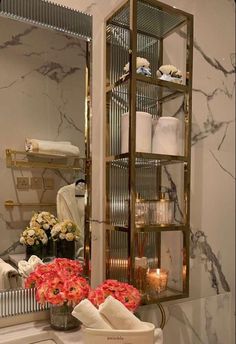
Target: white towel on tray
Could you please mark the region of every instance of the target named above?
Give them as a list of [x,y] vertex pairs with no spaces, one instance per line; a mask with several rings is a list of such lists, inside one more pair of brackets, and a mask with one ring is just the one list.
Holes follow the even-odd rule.
[[122,303],[111,296],[108,296],[105,301],[104,303],[99,306],[99,313],[106,318],[114,329],[123,330],[137,330],[146,329],[148,328],[146,324],[142,322],[130,311],[125,307]]
[[84,299],[76,306],[72,312],[72,315],[82,322],[86,327],[97,329],[112,329],[111,325],[103,317],[96,308],[88,299]]
[[20,287],[21,287],[21,279],[19,275],[19,274],[15,268],[0,258],[0,290],[10,289],[14,289]]
[[73,156],[79,156],[80,152],[78,147],[71,144],[71,142],[65,141],[56,141],[42,140],[26,138],[25,143],[25,148],[26,152],[35,153],[56,154],[60,155]]

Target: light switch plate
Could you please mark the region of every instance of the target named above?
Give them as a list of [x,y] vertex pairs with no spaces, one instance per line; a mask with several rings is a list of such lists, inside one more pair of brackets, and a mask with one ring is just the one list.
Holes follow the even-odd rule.
[[29,188],[29,178],[27,177],[17,177],[17,183],[16,185],[17,189],[22,190],[28,190]]
[[54,179],[52,178],[43,178],[44,189],[47,190],[53,190],[55,186],[54,183]]
[[36,189],[34,190],[38,189],[42,189],[42,186],[43,182],[41,177],[31,177],[31,189]]

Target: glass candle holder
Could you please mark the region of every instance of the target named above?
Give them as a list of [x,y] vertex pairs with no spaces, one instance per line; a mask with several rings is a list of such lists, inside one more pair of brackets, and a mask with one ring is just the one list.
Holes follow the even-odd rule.
[[165,291],[167,287],[168,277],[168,271],[164,269],[150,269],[147,273],[147,284],[148,288],[150,291],[154,291],[158,293]]
[[161,193],[160,198],[159,200],[153,200],[149,201],[150,224],[168,225],[174,223],[174,204],[173,200],[169,199],[168,194],[169,193]]

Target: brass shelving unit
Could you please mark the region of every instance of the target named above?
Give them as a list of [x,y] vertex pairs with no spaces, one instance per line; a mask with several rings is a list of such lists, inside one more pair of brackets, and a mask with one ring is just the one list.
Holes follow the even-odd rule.
[[[113,278],[128,282],[136,285],[135,268],[135,259],[140,256],[134,243],[146,241],[142,252],[147,258],[150,267],[165,268],[164,250],[167,250],[168,241],[181,246],[175,262],[171,266],[178,271],[178,284],[173,283],[175,276],[169,270],[169,278],[166,290],[153,294],[142,290],[143,304],[155,303],[188,297],[189,293],[189,245],[190,223],[190,185],[191,151],[192,71],[193,47],[193,15],[167,5],[155,0],[130,0],[125,2],[107,18],[106,23],[106,153],[105,161],[106,167],[106,219],[105,223],[106,235],[106,278]],[[184,135],[182,155],[170,155],[136,152],[136,110],[150,113],[154,119],[164,114],[165,109],[170,103],[181,99],[183,105],[178,114],[181,120]],[[135,220],[136,194],[139,193],[145,201],[157,198],[163,186],[167,181],[174,195],[175,218],[173,223],[166,225],[150,224],[139,226]],[[185,43],[185,76],[183,84],[158,79],[155,72],[165,61],[165,41],[176,33],[180,33]],[[121,118],[124,113],[129,113],[129,130],[128,153],[121,153]],[[151,76],[147,77],[136,72],[136,57],[146,58],[151,64]],[[124,75],[123,67],[129,62],[129,71]],[[177,115],[172,112],[173,117]]]

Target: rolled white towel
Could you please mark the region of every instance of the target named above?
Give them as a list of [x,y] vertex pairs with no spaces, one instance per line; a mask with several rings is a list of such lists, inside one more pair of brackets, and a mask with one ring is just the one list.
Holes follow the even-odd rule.
[[9,264],[4,261],[5,260],[0,259],[0,290],[10,289],[14,289],[21,286],[21,282],[20,277],[16,269]]
[[38,257],[34,255],[32,255],[29,259],[28,261],[24,260],[20,260],[18,263],[18,270],[20,274],[21,275],[26,278],[27,277],[28,277],[30,273],[34,271],[37,265],[42,264],[43,264],[42,260]]
[[139,320],[136,316],[125,307],[122,303],[111,296],[108,296],[105,301],[104,303],[99,306],[99,313],[105,317],[109,322],[114,329],[127,330],[132,330],[137,329],[135,330],[147,329],[147,325]]
[[26,138],[25,144],[25,148],[26,152],[37,153],[56,154],[60,155],[73,156],[79,156],[80,152],[78,147],[71,144],[71,142],[65,141],[56,141],[42,140],[32,139]]
[[99,312],[96,308],[88,299],[84,299],[76,306],[72,312],[72,315],[82,322],[86,327],[97,329],[112,329],[112,327],[109,323]]

